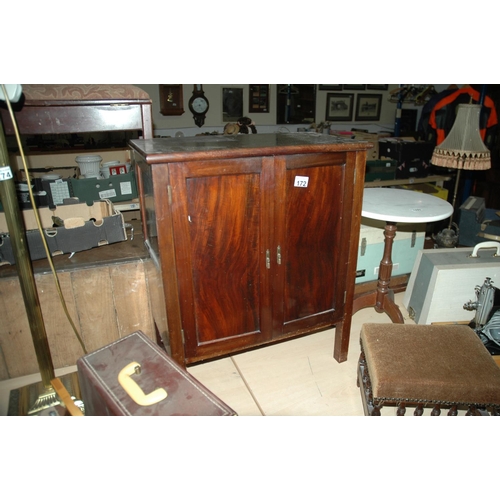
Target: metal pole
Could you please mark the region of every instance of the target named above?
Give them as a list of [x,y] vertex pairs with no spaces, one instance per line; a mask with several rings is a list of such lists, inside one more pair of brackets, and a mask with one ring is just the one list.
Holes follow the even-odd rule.
[[55,378],[54,370],[38,295],[25,233],[24,223],[18,203],[14,181],[11,169],[9,165],[8,151],[5,138],[3,126],[0,119],[0,199],[3,205],[17,267],[21,288],[29,323],[43,384],[46,390],[41,404],[35,404],[37,411],[55,403],[52,397],[56,395],[52,387],[51,380]]
[[394,132],[394,137],[399,137],[401,132],[402,107],[404,98],[403,99],[402,88],[403,87],[401,84],[399,85],[400,89],[398,95],[398,99],[397,103],[396,114]]

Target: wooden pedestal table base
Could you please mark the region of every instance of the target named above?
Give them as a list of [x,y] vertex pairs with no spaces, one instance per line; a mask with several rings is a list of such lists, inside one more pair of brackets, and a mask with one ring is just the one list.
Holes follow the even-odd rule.
[[390,282],[392,271],[392,249],[398,223],[422,223],[442,220],[450,216],[453,211],[452,205],[446,201],[430,195],[409,190],[386,188],[364,188],[362,215],[368,218],[386,221],[384,236],[384,253],[380,263],[377,289],[355,297],[353,304],[353,314],[367,307],[374,307],[377,312],[387,314],[393,323],[404,323],[402,313],[394,301],[394,294],[390,287]]
[[374,307],[377,312],[387,314],[393,323],[404,323],[403,317],[399,307],[395,304],[393,291],[389,288],[393,265],[392,260],[392,249],[393,243],[396,233],[396,223],[391,222],[387,222],[385,227],[384,236],[384,252],[383,257],[380,263],[378,283],[376,290],[364,293],[355,298],[353,305],[353,314],[362,309],[369,307]]

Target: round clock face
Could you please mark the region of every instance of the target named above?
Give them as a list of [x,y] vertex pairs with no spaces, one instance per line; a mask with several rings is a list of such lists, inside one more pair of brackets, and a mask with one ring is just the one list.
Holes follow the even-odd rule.
[[193,100],[192,104],[192,108],[194,112],[199,113],[205,113],[208,108],[208,104],[207,100],[201,97],[198,97]]

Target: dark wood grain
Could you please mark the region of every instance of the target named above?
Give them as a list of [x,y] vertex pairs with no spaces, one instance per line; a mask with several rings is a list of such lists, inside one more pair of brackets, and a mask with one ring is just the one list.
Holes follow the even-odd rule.
[[[327,315],[326,321],[332,322],[332,314],[337,308],[334,286],[338,271],[338,249],[341,243],[340,222],[338,211],[324,208],[336,206],[341,197],[341,183],[343,175],[343,163],[338,163],[338,158],[334,157],[325,163],[325,157],[319,165],[311,161],[304,161],[304,166],[299,169],[287,169],[286,184],[286,201],[284,213],[285,237],[283,244],[284,252],[283,258],[285,267],[284,318],[285,331],[295,328],[292,324],[307,317],[315,316],[315,322],[319,320],[318,315]],[[306,189],[294,187],[294,179],[296,175],[307,177],[310,183]]]
[[[53,101],[41,102],[37,105],[25,106],[16,112],[16,121],[21,134],[59,134],[132,130],[141,130],[144,138],[152,139],[153,135],[151,104],[149,100],[135,101],[108,100],[90,101],[73,100],[75,101]],[[0,110],[5,129],[5,135],[13,135],[14,131],[11,119],[6,110]]]
[[[169,140],[131,141],[143,180],[138,183],[149,240],[155,240],[164,284],[170,342],[178,346],[172,354],[178,362],[189,364],[336,326],[334,356],[339,362],[347,359],[355,279],[366,150],[371,145],[313,134],[260,134],[244,137],[199,137]],[[308,177],[308,186],[304,188],[293,185],[297,176]]]
[[173,217],[175,231],[174,245],[185,250],[176,254],[176,258],[185,342],[185,352],[188,357],[202,356],[211,352],[252,346],[269,338],[271,334],[269,307],[269,275],[265,267],[266,238],[261,234],[266,231],[267,215],[262,208],[267,205],[265,184],[266,172],[261,157],[253,159],[198,162],[171,164],[171,174]]

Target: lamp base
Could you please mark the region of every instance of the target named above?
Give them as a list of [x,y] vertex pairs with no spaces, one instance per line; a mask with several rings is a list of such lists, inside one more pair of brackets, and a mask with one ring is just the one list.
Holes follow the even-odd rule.
[[28,415],[33,415],[37,414],[46,409],[60,405],[60,402],[54,389],[46,389],[43,393],[39,395],[32,407],[28,411]]
[[[48,408],[55,408],[55,411],[59,413],[60,408],[64,412],[56,393],[52,389],[48,389],[40,382],[32,384],[16,389],[10,391],[8,412],[7,416],[28,416],[45,415]],[[81,399],[77,371],[60,377],[61,381],[66,388],[70,395],[79,400]]]

